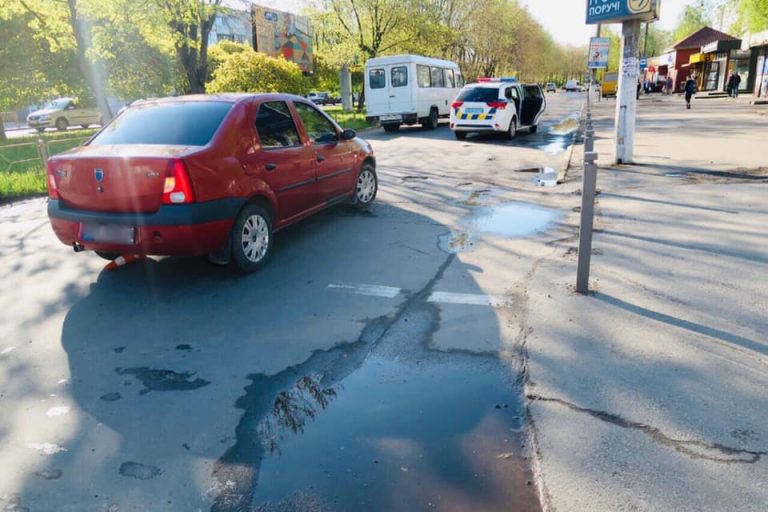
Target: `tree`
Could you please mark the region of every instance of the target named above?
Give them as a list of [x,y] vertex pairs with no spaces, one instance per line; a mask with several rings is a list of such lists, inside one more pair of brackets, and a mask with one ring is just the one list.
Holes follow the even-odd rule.
[[204,93],[206,80],[208,73],[208,40],[217,16],[222,9],[220,0],[153,0],[160,9],[170,31],[177,61],[185,75],[184,93]]
[[706,1],[702,0],[697,0],[697,4],[686,6],[673,33],[674,41],[681,41],[702,28],[711,25],[711,20],[708,14]]
[[768,0],[740,0],[738,7],[739,20],[745,28],[753,32],[757,32],[768,29]]
[[309,83],[307,78],[303,76],[301,69],[297,64],[287,61],[283,57],[275,58],[250,50],[252,51],[234,53],[228,56],[215,72],[213,80],[206,85],[210,93],[237,92],[274,92],[291,93],[303,95],[309,91]]

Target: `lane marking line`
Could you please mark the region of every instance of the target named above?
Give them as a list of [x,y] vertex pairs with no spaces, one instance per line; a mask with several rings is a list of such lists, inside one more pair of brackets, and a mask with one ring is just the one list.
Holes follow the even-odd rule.
[[475,305],[507,308],[512,306],[512,300],[508,297],[496,295],[474,294],[458,293],[435,291],[427,298],[428,302],[450,304]]
[[[500,295],[474,294],[435,291],[430,294],[426,301],[434,303],[466,305],[488,306],[498,308],[510,308],[513,304],[513,300],[508,297]],[[404,291],[402,288],[378,285],[355,283],[330,283],[327,288],[334,290],[360,295],[393,299]]]
[[328,289],[334,289],[344,291],[355,294],[387,298],[394,298],[402,292],[401,288],[385,286],[365,284],[345,283],[333,283],[328,285]]

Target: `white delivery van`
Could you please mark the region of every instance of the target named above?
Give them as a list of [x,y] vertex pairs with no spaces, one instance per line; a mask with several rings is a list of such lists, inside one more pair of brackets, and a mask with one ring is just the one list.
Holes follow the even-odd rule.
[[386,131],[391,132],[397,131],[402,124],[411,125],[419,123],[427,129],[437,129],[439,118],[450,116],[451,103],[463,86],[464,81],[458,65],[453,62],[414,55],[400,55],[374,58],[367,61],[365,67],[365,98],[368,122],[379,121]]

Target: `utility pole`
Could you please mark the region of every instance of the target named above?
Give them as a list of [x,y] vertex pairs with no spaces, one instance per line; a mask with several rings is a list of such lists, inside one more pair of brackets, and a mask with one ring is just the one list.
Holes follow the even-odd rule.
[[639,76],[639,62],[638,55],[641,20],[631,20],[622,22],[621,68],[619,75],[616,113],[615,134],[616,145],[615,162],[619,164],[628,164],[633,162],[634,146],[634,138],[637,103],[637,87]]
[[[601,30],[602,26],[601,24],[597,24],[596,35],[597,38],[601,37]],[[592,83],[593,85],[595,82],[595,78],[597,73],[596,70],[593,70]],[[598,102],[600,102],[602,97],[602,95],[600,91],[598,91]],[[603,72],[607,71],[607,69]]]

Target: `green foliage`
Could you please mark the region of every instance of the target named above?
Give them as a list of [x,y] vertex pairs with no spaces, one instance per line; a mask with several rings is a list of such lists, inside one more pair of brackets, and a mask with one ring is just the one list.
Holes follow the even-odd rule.
[[253,51],[244,52],[231,54],[216,70],[213,80],[207,84],[207,90],[212,93],[231,92],[277,92],[298,94],[302,95],[309,92],[309,80],[305,77],[297,64],[288,61],[281,57],[275,58]]
[[711,25],[711,20],[707,13],[707,6],[704,0],[698,0],[695,5],[690,5],[686,6],[673,33],[674,42],[679,42],[704,27]]
[[738,11],[739,19],[747,29],[753,32],[768,30],[768,0],[740,0],[738,7]]
[[249,45],[224,40],[209,48],[208,53],[208,81],[212,80],[214,73],[229,56],[236,53],[249,52],[253,51],[253,48]]

